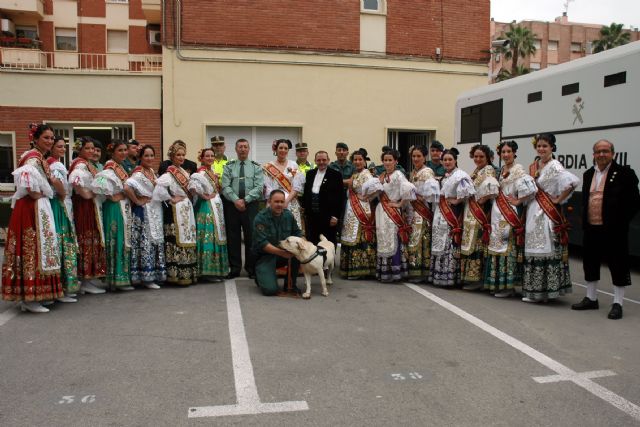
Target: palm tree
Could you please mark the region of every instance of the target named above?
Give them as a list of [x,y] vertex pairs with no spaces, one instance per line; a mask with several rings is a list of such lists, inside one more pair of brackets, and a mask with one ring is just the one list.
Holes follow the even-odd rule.
[[527,56],[535,54],[536,50],[535,43],[536,36],[530,29],[511,23],[508,31],[501,38],[509,40],[508,46],[500,49],[500,50],[506,60],[512,60],[510,76],[514,76],[518,75],[518,58],[526,58]]
[[530,69],[519,63],[516,69],[514,74],[514,70],[501,69],[496,77],[496,81],[499,82],[530,73]]
[[629,43],[630,39],[630,35],[629,32],[624,32],[622,28],[623,24],[612,23],[610,26],[603,26],[600,30],[600,39],[593,41],[593,52],[596,53]]

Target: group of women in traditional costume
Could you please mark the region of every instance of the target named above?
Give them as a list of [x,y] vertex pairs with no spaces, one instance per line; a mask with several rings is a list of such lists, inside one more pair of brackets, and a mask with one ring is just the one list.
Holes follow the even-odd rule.
[[155,150],[148,144],[139,150],[139,164],[129,176],[122,164],[127,155],[127,142],[115,140],[106,148],[111,158],[100,172],[96,169],[94,139],[86,137],[74,142],[74,158],[68,171],[60,160],[65,155],[66,145],[62,138],[55,138],[51,126],[32,124],[29,129],[33,148],[22,154],[17,168],[13,173],[16,190],[12,202],[13,209],[8,230],[2,272],[2,296],[4,300],[21,302],[21,310],[41,313],[50,311],[46,306],[56,302],[76,302],[77,293],[103,294],[106,288],[112,291],[131,291],[137,285],[157,290],[163,282],[189,286],[203,276],[212,281],[220,280],[229,273],[224,221],[218,187],[220,178],[211,171],[213,156],[211,149],[202,150],[200,157],[203,166],[191,176],[181,168],[186,152],[186,145],[181,141],[172,144],[168,153],[172,163],[165,174],[158,177],[152,167],[155,162]]
[[355,168],[343,221],[341,240],[340,273],[346,279],[375,278],[382,282],[410,281],[416,283],[424,282],[443,287],[462,287],[467,290],[485,290],[498,297],[512,296],[520,288],[524,302],[538,302],[556,298],[572,290],[568,262],[568,223],[561,209],[579,182],[578,178],[566,171],[554,157],[555,137],[549,133],[535,137],[536,160],[527,171],[516,161],[518,146],[514,141],[504,141],[497,146],[502,166],[499,170],[491,164],[492,151],[485,145],[473,145],[470,154],[477,168],[470,175],[457,167],[458,150],[454,148],[444,151],[441,159],[447,173],[439,181],[426,163],[427,147],[414,147],[411,151],[413,168],[408,180],[397,168],[398,152],[386,150],[381,158],[385,171],[375,178],[363,167],[367,156],[357,150],[351,155]]
[[[64,167],[65,141],[54,137],[52,128],[43,124],[29,127],[33,148],[23,154],[13,175],[16,186],[2,270],[2,298],[21,302],[23,311],[47,312],[46,304],[57,302],[75,302],[77,294],[133,290],[135,285],[157,290],[163,282],[184,286],[196,283],[199,277],[214,282],[230,273],[219,177],[211,168],[216,155],[210,147],[199,151],[200,168],[191,175],[183,169],[187,144],[178,140],[167,150],[171,164],[159,178],[152,167],[156,160],[154,148],[148,144],[139,150],[139,164],[129,175],[122,165],[127,155],[127,143],[114,140],[107,148],[110,159],[100,171],[95,163],[95,140],[87,137],[74,142],[74,158],[68,170]],[[515,162],[518,145],[513,141],[502,142],[497,148],[503,165],[498,171],[491,163],[492,152],[487,146],[476,145],[469,152],[477,168],[470,175],[457,167],[458,150],[445,150],[441,159],[447,174],[439,180],[427,165],[427,147],[411,148],[412,171],[408,179],[398,168],[398,152],[389,148],[380,156],[384,169],[377,177],[367,169],[367,152],[361,148],[350,155],[355,171],[348,184],[341,234],[340,274],[347,279],[375,278],[382,282],[425,282],[444,287],[462,286],[469,290],[485,289],[497,297],[511,296],[520,286],[524,301],[535,302],[556,298],[571,290],[568,262],[568,225],[561,208],[579,182],[554,159],[555,137],[549,134],[538,136],[533,143],[538,155],[528,171]],[[263,165],[266,196],[276,188],[285,192],[287,207],[304,230],[298,197],[304,189],[305,174],[288,157],[292,142],[282,139],[272,144],[276,159]]]

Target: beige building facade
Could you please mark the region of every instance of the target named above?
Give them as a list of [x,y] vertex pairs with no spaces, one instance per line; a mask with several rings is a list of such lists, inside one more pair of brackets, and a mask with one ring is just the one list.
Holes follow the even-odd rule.
[[233,153],[233,142],[241,136],[252,141],[252,158],[260,162],[272,160],[271,143],[275,138],[288,138],[294,142],[303,141],[309,145],[310,151],[328,150],[332,157],[336,141],[345,141],[352,150],[361,147],[366,148],[375,162],[383,145],[394,144],[408,156],[408,144],[402,144],[400,140],[413,135],[414,143],[425,143],[434,138],[441,140],[446,146],[454,145],[453,136],[455,99],[460,92],[486,84],[486,68],[481,64],[443,63],[427,60],[397,60],[349,55],[326,55],[218,50],[185,50],[165,49],[163,59],[163,131],[165,143],[179,138],[187,142],[190,157],[209,142],[211,135],[223,135],[227,141],[227,152]]

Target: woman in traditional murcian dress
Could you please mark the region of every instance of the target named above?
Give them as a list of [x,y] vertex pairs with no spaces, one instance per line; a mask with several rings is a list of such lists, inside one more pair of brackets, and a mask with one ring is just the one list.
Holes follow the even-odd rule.
[[433,219],[433,203],[437,202],[439,195],[439,184],[432,169],[425,165],[430,150],[424,146],[416,146],[411,151],[411,155],[413,166],[409,181],[416,187],[416,199],[407,206],[407,219],[412,229],[407,247],[408,263],[408,280],[414,283],[419,283],[428,279],[431,257],[431,226]]
[[140,165],[134,168],[131,175],[125,182],[125,191],[132,202],[131,217],[131,263],[130,267],[131,281],[133,285],[141,284],[150,289],[160,289],[159,283],[163,283],[166,279],[166,267],[165,262],[162,206],[160,202],[152,200],[153,193],[157,177],[152,167],[155,159],[155,149],[150,145],[145,145],[139,150]]
[[131,207],[130,202],[125,192],[125,183],[129,176],[122,164],[127,155],[127,143],[120,140],[114,140],[106,148],[111,157],[106,163],[103,170],[97,174],[92,184],[93,192],[105,197],[103,204],[103,226],[105,237],[105,249],[107,260],[105,281],[110,290],[129,291],[135,289],[131,286],[130,269],[131,231]]
[[402,172],[396,169],[399,153],[395,150],[388,150],[382,153],[381,159],[385,170],[375,182],[379,193],[379,203],[375,210],[377,247],[376,270],[376,280],[386,283],[402,280],[407,277],[408,272],[406,247],[411,231],[411,225],[407,223],[404,213],[407,203],[415,199],[415,186],[408,181]]
[[494,167],[490,164],[492,150],[486,145],[477,144],[470,149],[470,156],[474,161],[476,168],[471,176],[475,189],[475,195],[468,198],[465,204],[463,218],[463,231],[460,251],[461,255],[460,260],[461,280],[464,284],[463,290],[477,290],[483,288],[483,269],[490,236],[491,224],[490,216],[492,204],[491,200],[497,196],[499,191],[499,185]]
[[189,173],[180,166],[185,162],[186,150],[183,141],[175,141],[168,150],[168,156],[172,164],[167,169],[157,180],[153,195],[153,199],[164,203],[163,216],[165,243],[165,257],[167,272],[167,283],[186,286],[197,282],[198,276],[196,226],[193,206],[189,198]]
[[44,156],[51,149],[54,139],[53,129],[49,126],[42,124],[38,125],[32,124],[29,128],[33,148],[23,154],[18,163],[18,168],[12,172],[16,189],[12,199],[12,211],[8,228],[2,267],[2,299],[8,301],[20,301],[22,310],[41,313],[50,311],[41,303],[64,297],[64,292],[60,277],[60,257],[58,239],[55,227],[55,222],[49,199],[53,196],[50,171]]
[[367,184],[377,181],[366,167],[366,154],[361,149],[353,152],[350,159],[355,168],[355,172],[352,176],[348,191],[348,199],[343,219],[343,224],[341,234],[340,265],[340,275],[344,278],[353,280],[374,277],[376,272],[376,245],[375,214],[371,207],[371,200],[375,195],[365,193],[364,189]]
[[75,297],[80,288],[77,272],[78,247],[73,219],[73,209],[70,195],[71,187],[68,181],[68,171],[60,159],[65,157],[66,149],[66,143],[62,137],[56,137],[47,161],[49,165],[52,177],[57,178],[52,181],[55,196],[50,199],[51,207],[53,212],[61,257],[61,269],[60,274],[63,287],[66,296],[57,300],[63,302],[76,302]]
[[94,177],[98,172],[93,164],[94,150],[94,143],[92,139],[84,137],[76,141],[74,145],[74,154],[75,158],[72,162],[69,169],[69,182],[73,189],[72,201],[73,211],[73,217],[76,233],[78,246],[77,269],[78,278],[81,282],[80,293],[86,293],[97,294],[104,293],[103,284],[100,279],[106,275],[106,258],[104,244],[104,236],[102,220],[102,198],[94,194],[91,187]]
[[304,173],[299,173],[298,167],[296,162],[288,159],[288,152],[292,148],[292,144],[290,140],[280,139],[274,142],[272,146],[276,160],[268,162],[263,165],[264,177],[264,197],[267,201],[272,190],[279,189],[285,192],[285,207],[291,211],[300,229],[304,232],[304,227],[302,217],[300,204],[297,197],[299,192],[303,192],[305,179]]
[[500,298],[508,297],[514,294],[515,288],[522,286],[524,238],[524,202],[534,195],[537,190],[534,180],[520,164],[514,163],[518,146],[515,141],[502,141],[498,147],[498,151],[503,163],[499,176],[500,191],[492,206],[491,219],[491,233],[484,270],[484,289]]
[[221,281],[230,271],[227,248],[223,206],[218,190],[219,178],[212,168],[215,157],[214,148],[204,148],[198,156],[202,166],[195,173],[191,175],[188,187],[197,198],[194,208],[196,220],[197,240],[198,273],[199,277],[205,277],[213,281]]
[[568,259],[568,223],[560,206],[566,202],[579,182],[578,178],[564,169],[561,163],[553,158],[553,154],[556,150],[555,136],[551,134],[543,134],[536,137],[535,146],[539,158],[530,166],[530,175],[535,179],[538,189],[535,197],[527,205],[524,270],[523,279],[522,300],[526,302],[541,302],[556,298],[572,291]]
[[475,194],[475,188],[469,175],[457,167],[457,157],[459,153],[455,147],[444,151],[442,157],[442,162],[446,171],[445,175],[441,181],[440,197],[438,203],[434,203],[434,218],[432,226],[432,238],[431,263],[428,281],[438,286],[452,287],[460,284],[460,246],[462,239],[462,213],[465,201]]

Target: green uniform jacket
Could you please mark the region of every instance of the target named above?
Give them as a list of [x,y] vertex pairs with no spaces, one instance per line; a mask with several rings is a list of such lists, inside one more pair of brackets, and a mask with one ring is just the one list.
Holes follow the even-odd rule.
[[254,227],[252,247],[253,251],[258,255],[262,255],[267,254],[261,250],[269,243],[277,247],[280,241],[285,239],[290,236],[302,237],[302,232],[298,226],[293,214],[286,208],[280,216],[274,216],[270,208],[265,208],[257,214],[254,223]]
[[[244,199],[246,203],[262,200],[263,196],[264,177],[262,168],[259,163],[246,159],[245,162],[244,174],[245,172],[245,195]],[[240,161],[236,159],[226,162],[221,178],[221,192],[225,199],[231,202],[238,200],[239,184]]]
[[426,166],[432,169],[436,177],[443,177],[446,173],[446,171],[444,167],[441,162],[439,165],[436,165],[430,160],[426,162]]
[[348,160],[342,165],[335,161],[330,163],[328,167],[337,171],[341,173],[343,180],[351,178],[355,171],[353,164]]

